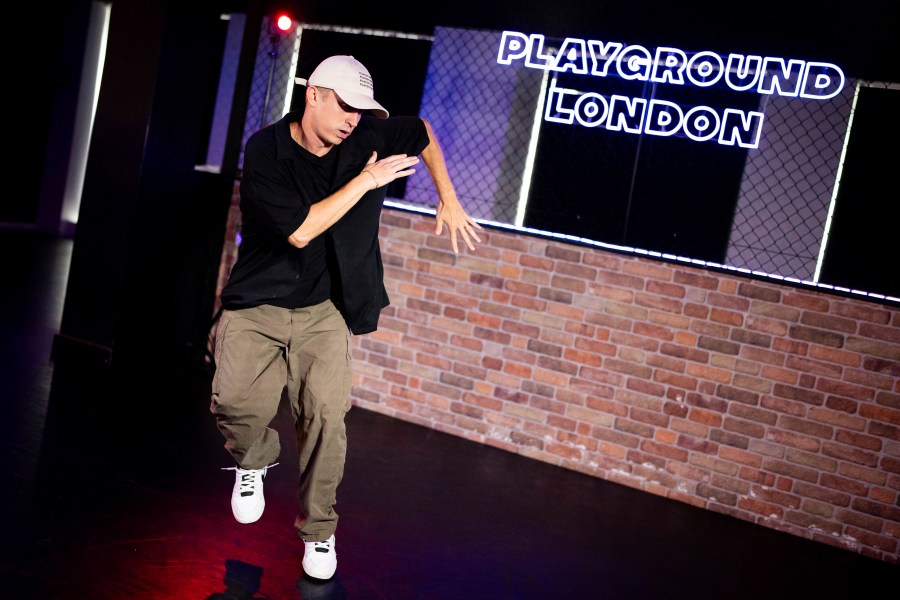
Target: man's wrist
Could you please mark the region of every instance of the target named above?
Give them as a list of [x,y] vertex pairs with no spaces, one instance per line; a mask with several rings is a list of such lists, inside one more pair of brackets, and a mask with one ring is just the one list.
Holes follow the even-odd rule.
[[380,184],[379,183],[375,175],[370,171],[366,169],[365,168],[362,172],[362,173],[366,173],[371,176],[375,184],[375,186],[373,190],[378,188]]

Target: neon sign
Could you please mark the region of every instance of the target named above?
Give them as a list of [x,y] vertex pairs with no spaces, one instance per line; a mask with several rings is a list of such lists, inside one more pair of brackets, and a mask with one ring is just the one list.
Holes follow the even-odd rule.
[[[837,95],[844,87],[845,75],[835,64],[731,53],[726,59],[716,53],[705,51],[689,54],[677,48],[660,47],[653,53],[643,46],[566,37],[556,53],[544,51],[544,35],[503,31],[496,62],[506,65],[523,60],[526,67],[547,71],[600,77],[617,76],[623,79],[665,84],[707,87],[722,83],[734,91],[818,100],[827,100]],[[754,148],[758,146],[764,116],[761,112],[727,108],[723,110],[703,105],[685,108],[664,99],[632,98],[614,94],[609,96],[559,87],[554,76],[549,85],[544,117],[546,121],[594,127],[602,126],[610,130],[661,136],[682,135],[696,141],[714,140],[721,145]]]

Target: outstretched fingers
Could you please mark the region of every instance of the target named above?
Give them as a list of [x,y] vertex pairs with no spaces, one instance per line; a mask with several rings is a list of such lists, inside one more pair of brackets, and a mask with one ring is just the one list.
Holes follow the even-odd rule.
[[476,228],[480,230],[480,226],[476,223],[472,222],[473,223],[467,223],[457,229],[451,229],[451,245],[456,253],[458,253],[457,230],[463,239],[470,251],[475,251],[475,246],[472,241],[473,239],[480,244],[481,240],[475,231]]

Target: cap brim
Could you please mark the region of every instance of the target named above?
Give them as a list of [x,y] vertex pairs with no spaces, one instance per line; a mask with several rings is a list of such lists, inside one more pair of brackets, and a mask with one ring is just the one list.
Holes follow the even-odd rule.
[[359,110],[366,110],[372,112],[376,117],[383,118],[387,118],[390,114],[385,108],[372,98],[362,94],[341,90],[335,90],[343,102],[350,106]]
[[[362,94],[339,90],[335,90],[338,94],[341,100],[350,106],[359,110],[363,110],[371,112],[375,116],[379,118],[389,118],[389,111],[373,99]],[[309,85],[307,79],[296,77],[294,83],[305,86]]]

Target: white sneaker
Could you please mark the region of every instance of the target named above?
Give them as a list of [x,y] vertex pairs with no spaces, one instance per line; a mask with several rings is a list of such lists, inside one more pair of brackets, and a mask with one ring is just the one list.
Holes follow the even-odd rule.
[[236,474],[231,500],[231,505],[234,517],[239,523],[248,524],[257,521],[263,513],[265,506],[265,502],[263,490],[263,479],[268,469],[276,464],[260,469],[243,469],[239,467],[229,467],[222,470],[234,470]]
[[318,579],[330,579],[335,573],[337,564],[335,548],[335,536],[331,535],[327,540],[320,542],[304,542],[305,549],[304,556],[302,563],[303,570],[311,577]]

